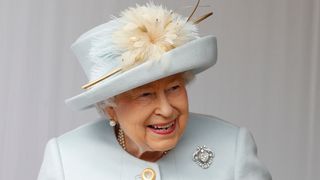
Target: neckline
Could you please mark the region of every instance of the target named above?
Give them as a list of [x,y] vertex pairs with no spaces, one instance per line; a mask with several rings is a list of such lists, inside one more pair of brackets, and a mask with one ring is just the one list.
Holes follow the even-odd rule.
[[173,153],[171,149],[170,152],[169,152],[164,156],[155,162],[145,161],[147,160],[140,159],[132,155],[123,149],[120,144],[119,144],[117,139],[114,133],[114,131],[113,127],[108,126],[108,133],[107,135],[109,139],[110,137],[111,142],[114,147],[116,147],[116,150],[120,152],[122,156],[123,157],[128,158],[135,162],[140,163],[148,164],[157,165],[165,159],[171,154]]

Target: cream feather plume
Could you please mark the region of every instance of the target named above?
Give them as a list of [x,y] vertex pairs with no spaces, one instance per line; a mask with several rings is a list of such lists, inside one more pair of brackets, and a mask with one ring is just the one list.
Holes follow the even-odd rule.
[[199,37],[197,27],[191,22],[186,21],[188,18],[180,15],[159,5],[156,5],[151,2],[143,6],[137,5],[121,12],[120,17],[113,20],[113,21],[117,21],[117,25],[112,28],[112,33],[108,30],[105,35],[104,40],[99,37],[93,45],[90,55],[92,57],[99,57],[97,59],[103,59],[103,57],[110,57],[104,60],[112,58],[116,58],[121,60],[120,66],[122,70],[127,70],[138,64],[145,62],[147,60],[159,60],[164,53],[195,39]]
[[174,48],[182,45],[198,37],[197,27],[191,23],[187,22],[187,18],[180,15],[161,6],[157,6],[151,2],[143,6],[137,5],[124,11],[121,13],[120,22],[124,24],[119,30],[113,33],[113,41],[120,49],[124,49],[122,55],[122,68],[126,69],[150,59],[159,60],[164,53]]

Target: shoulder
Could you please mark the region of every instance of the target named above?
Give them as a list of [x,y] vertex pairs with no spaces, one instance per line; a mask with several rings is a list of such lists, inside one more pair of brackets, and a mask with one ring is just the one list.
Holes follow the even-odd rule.
[[189,116],[189,120],[186,131],[185,132],[183,136],[182,141],[186,140],[189,142],[201,142],[209,144],[212,143],[216,144],[222,142],[223,142],[224,146],[225,144],[234,145],[238,136],[238,134],[241,128],[231,123],[221,119],[214,116],[195,113],[190,113]]
[[208,136],[218,136],[221,138],[231,137],[235,138],[241,128],[231,123],[221,119],[214,116],[201,114],[194,113],[190,113],[189,121],[187,131],[186,130],[187,133],[192,132],[193,135],[198,134],[205,134]]
[[88,139],[93,140],[95,140],[100,141],[98,140],[106,136],[112,130],[109,126],[108,128],[107,121],[104,119],[100,118],[92,122],[82,125],[77,128],[63,134],[56,139],[60,142],[77,141],[83,141]]
[[[119,157],[121,152],[121,147],[117,143],[114,137],[113,130],[107,123],[107,120],[100,119],[93,122],[79,127],[62,135],[57,138],[57,144],[60,155],[61,163],[63,165],[64,175],[70,179],[91,179],[96,176],[95,172],[99,172],[101,176],[108,177],[113,177],[107,174],[111,172],[119,172],[120,170],[118,166],[113,166],[118,162],[119,164]],[[98,177],[92,179],[99,179]],[[106,163],[108,162],[114,162],[112,163]]]
[[201,114],[197,113],[190,113],[189,116],[190,123],[198,123],[198,121],[201,121],[202,124],[207,125],[219,126],[223,126],[227,128],[229,128],[238,129],[239,127],[227,121],[221,119],[217,117],[210,115]]
[[[117,151],[119,147],[116,146],[113,129],[114,128],[110,127],[105,119],[98,119],[93,122],[83,125],[60,136],[56,138],[62,156],[64,155],[64,158],[68,158],[68,154],[73,155],[76,153],[86,153],[90,153],[94,151],[98,152],[109,151],[109,152],[113,151]],[[84,155],[86,154],[81,154]]]

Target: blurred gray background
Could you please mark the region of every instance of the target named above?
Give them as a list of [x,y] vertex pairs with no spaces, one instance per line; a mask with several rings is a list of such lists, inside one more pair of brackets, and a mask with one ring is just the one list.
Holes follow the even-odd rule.
[[[320,36],[320,0],[203,0],[196,16],[214,9],[214,15],[200,24],[201,35],[214,34],[218,39],[219,56],[217,65],[199,76],[189,89],[191,111],[214,115],[239,125],[248,127],[254,135],[259,151],[260,158],[269,169],[275,180],[314,180],[320,178],[320,121]],[[69,48],[71,44],[80,34],[93,27],[109,20],[109,14],[118,15],[119,11],[129,6],[146,1],[104,0],[0,0],[0,174],[0,180],[35,180],[43,157],[44,146],[48,140],[80,125],[94,120],[98,115],[95,111],[75,112],[65,106],[63,100],[81,92],[80,86],[87,82],[83,72]],[[191,10],[185,7],[195,4],[196,0],[154,0],[187,16]]]

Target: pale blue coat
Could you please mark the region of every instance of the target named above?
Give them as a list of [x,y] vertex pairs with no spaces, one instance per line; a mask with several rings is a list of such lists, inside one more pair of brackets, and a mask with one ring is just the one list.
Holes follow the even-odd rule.
[[[108,124],[106,120],[102,120],[85,125],[63,135],[57,138],[51,139],[48,143],[45,152],[44,160],[37,180],[133,180],[138,179],[142,171],[146,168],[152,168],[156,173],[156,180],[271,180],[271,176],[267,170],[257,158],[257,151],[255,143],[250,133],[244,128],[237,127],[229,123],[214,117],[190,113],[189,123],[184,135],[174,149],[161,159],[155,163],[147,162],[134,157],[123,150],[116,140],[113,130]],[[213,162],[208,169],[203,169],[192,160],[192,156],[198,146],[206,145],[209,148],[214,151],[215,155]]]

